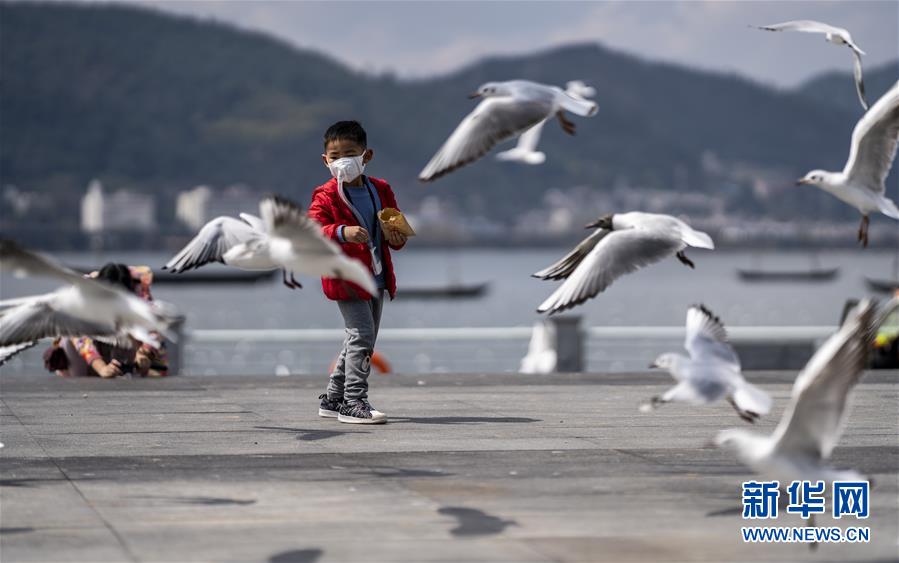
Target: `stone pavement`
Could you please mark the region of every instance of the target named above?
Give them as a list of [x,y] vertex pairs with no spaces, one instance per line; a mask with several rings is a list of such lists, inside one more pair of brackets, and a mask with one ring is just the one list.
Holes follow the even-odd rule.
[[[874,476],[871,519],[837,524],[871,526],[870,544],[821,545],[815,552],[802,545],[748,545],[741,542],[740,483],[751,475],[727,453],[707,446],[718,429],[744,425],[726,404],[697,408],[669,404],[652,414],[638,413],[637,405],[671,384],[663,374],[372,376],[372,402],[391,417],[387,426],[352,426],[317,417],[317,396],[325,382],[306,377],[186,377],[151,380],[62,379],[47,375],[0,377],[0,437],[0,555],[3,561],[537,561],[897,561],[899,517],[899,372],[869,373],[857,390],[847,430],[834,454],[834,463]],[[783,411],[795,373],[755,372],[748,375],[775,396],[775,409],[757,428],[769,432]],[[784,514],[775,523],[781,526],[802,525],[799,517]],[[818,526],[835,523],[820,517]]]

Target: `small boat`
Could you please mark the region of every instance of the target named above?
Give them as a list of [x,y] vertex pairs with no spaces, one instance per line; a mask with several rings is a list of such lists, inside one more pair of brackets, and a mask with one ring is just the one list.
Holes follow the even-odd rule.
[[214,270],[198,271],[177,274],[162,270],[153,272],[153,280],[155,284],[160,284],[227,283],[239,283],[244,284],[273,280],[280,270],[260,271],[218,271]]
[[870,278],[866,276],[865,281],[867,286],[871,291],[890,294],[899,290],[899,279],[891,280]]
[[474,284],[451,283],[446,285],[429,287],[422,286],[418,287],[406,287],[400,286],[397,290],[397,298],[405,300],[410,299],[465,299],[478,298],[484,296],[489,288],[489,282],[483,282]]
[[839,267],[832,268],[815,268],[803,270],[779,270],[747,269],[737,268],[738,276],[741,280],[751,282],[822,282],[831,281],[837,277],[839,273]]

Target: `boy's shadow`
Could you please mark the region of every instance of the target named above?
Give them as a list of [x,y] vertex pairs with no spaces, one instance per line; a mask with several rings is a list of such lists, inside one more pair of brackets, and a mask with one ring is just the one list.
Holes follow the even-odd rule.
[[367,434],[371,432],[367,431],[324,430],[318,429],[308,429],[268,426],[256,426],[253,428],[264,430],[270,430],[288,432],[297,432],[296,440],[301,441],[316,441],[328,439],[347,434]]
[[542,422],[542,420],[523,417],[501,417],[453,416],[446,416],[444,417],[391,417],[388,423],[403,423],[426,424],[448,425],[469,424],[510,423],[515,423],[519,424],[524,423]]

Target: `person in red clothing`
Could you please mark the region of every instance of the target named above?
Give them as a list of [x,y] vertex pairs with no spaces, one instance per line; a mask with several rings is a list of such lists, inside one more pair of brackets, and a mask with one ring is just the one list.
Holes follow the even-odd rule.
[[377,295],[370,295],[359,286],[343,280],[322,278],[323,291],[329,299],[336,301],[344,320],[346,336],[340,353],[330,376],[326,393],[320,395],[319,416],[337,418],[340,422],[364,424],[386,423],[386,415],[372,407],[368,399],[368,377],[370,373],[372,355],[380,323],[385,293],[393,299],[397,290],[390,250],[400,250],[406,242],[406,237],[395,231],[382,229],[377,212],[387,208],[399,209],[392,189],[386,181],[362,174],[375,153],[368,146],[366,132],[357,121],[339,121],[325,131],[322,160],[334,178],[314,190],[308,215],[321,224],[325,235],[340,244],[347,255],[360,260],[370,269],[378,287]]

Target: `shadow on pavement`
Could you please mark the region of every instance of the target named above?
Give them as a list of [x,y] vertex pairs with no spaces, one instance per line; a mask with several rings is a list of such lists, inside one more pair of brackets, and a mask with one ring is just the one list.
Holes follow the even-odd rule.
[[297,432],[296,439],[300,441],[316,441],[323,440],[347,434],[367,434],[371,432],[367,431],[354,431],[332,430],[307,429],[283,427],[262,426],[255,426],[256,429],[281,431],[288,432]]
[[268,558],[269,563],[314,563],[318,561],[323,553],[321,549],[314,548],[314,549],[293,550],[277,553]]
[[455,536],[478,536],[499,534],[507,527],[513,525],[519,525],[513,520],[503,520],[477,509],[462,507],[443,507],[437,510],[439,514],[455,517],[458,521],[458,526],[449,531]]
[[446,425],[465,424],[500,423],[525,423],[542,422],[542,420],[522,417],[480,417],[462,416],[456,417],[449,416],[445,417],[390,417],[388,423],[406,423]]

